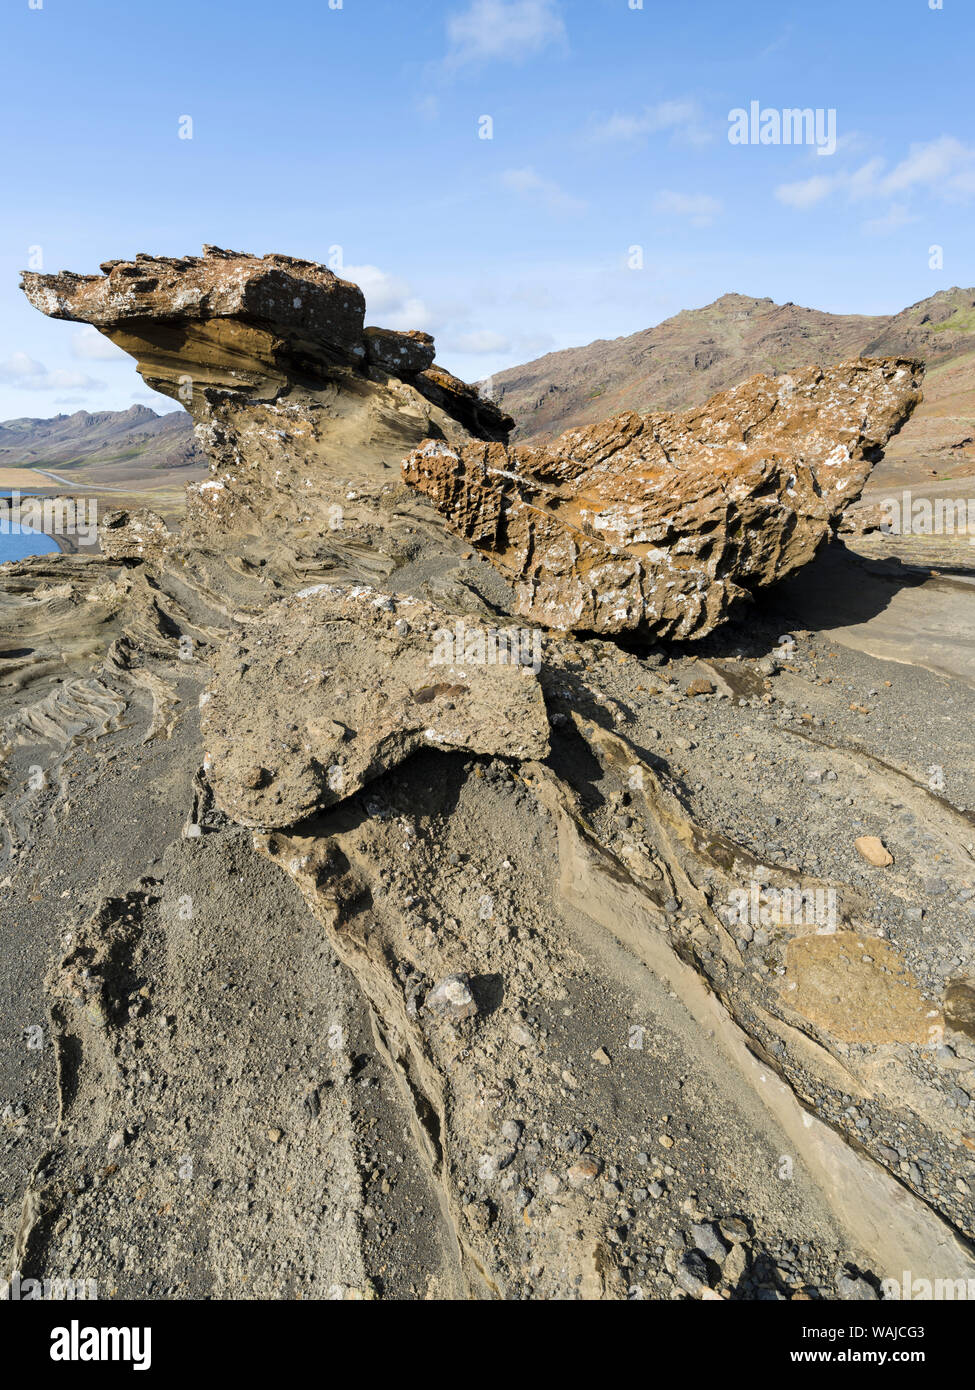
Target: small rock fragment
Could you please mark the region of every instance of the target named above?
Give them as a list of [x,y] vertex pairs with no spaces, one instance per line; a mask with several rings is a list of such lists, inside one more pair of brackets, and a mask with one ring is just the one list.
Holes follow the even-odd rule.
[[568,1181],[572,1187],[577,1189],[583,1187],[597,1178],[601,1170],[602,1164],[598,1161],[590,1158],[580,1160],[569,1168],[567,1175]]
[[875,867],[886,867],[894,864],[894,859],[879,837],[871,836],[860,836],[854,842],[857,851],[867,863]]

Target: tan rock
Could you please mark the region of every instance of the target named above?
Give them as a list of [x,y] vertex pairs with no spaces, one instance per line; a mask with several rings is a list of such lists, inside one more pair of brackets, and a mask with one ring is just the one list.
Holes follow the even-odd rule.
[[577,1188],[586,1186],[597,1178],[601,1170],[601,1164],[596,1160],[587,1158],[579,1161],[571,1166],[568,1171],[567,1176],[570,1186]]
[[137,256],[134,261],[106,261],[103,275],[23,273],[23,288],[32,305],[51,317],[92,324],[135,359],[146,384],[183,404],[196,423],[196,441],[210,461],[211,478],[189,488],[182,544],[224,549],[231,535],[239,553],[242,538],[258,537],[261,564],[274,549],[288,581],[325,557],[330,571],[343,548],[351,552],[348,576],[360,577],[369,537],[350,535],[345,523],[350,475],[376,492],[389,486],[390,472],[408,451],[433,434],[460,446],[474,438],[502,440],[513,422],[476,390],[433,365],[433,340],[426,334],[365,327],[362,290],[315,263],[277,254],[258,257],[206,247],[203,255],[178,258]]
[[860,836],[854,842],[855,848],[861,857],[868,863],[875,867],[888,867],[894,863],[894,858],[887,849],[880,838],[873,836]]
[[163,518],[149,509],[143,508],[130,511],[126,509],[115,509],[103,515],[99,520],[98,537],[101,550],[107,556],[114,559],[157,559],[175,542],[176,536],[169,531]]
[[851,931],[793,938],[787,945],[783,1000],[803,1017],[843,1042],[866,1044],[914,1043],[924,1045],[940,1040],[945,1022],[939,1010],[924,998],[919,984],[895,949],[881,938],[863,938]]
[[515,660],[479,661],[481,653],[511,654],[473,638],[482,630],[474,622],[463,625],[470,644],[459,652],[453,644],[457,621],[429,603],[386,595],[364,586],[347,587],[320,585],[273,606],[268,617],[243,626],[239,641],[222,647],[201,716],[210,779],[219,805],[236,822],[252,826],[288,826],[317,809],[339,803],[420,748],[467,749],[477,754],[540,759],[549,753],[548,722],[541,687],[533,671]]
[[975,978],[958,977],[950,981],[946,987],[944,1006],[946,1024],[953,1030],[962,1033],[975,1040]]
[[496,564],[515,589],[517,612],[551,628],[603,632],[640,629],[671,638],[707,632],[722,619],[732,601],[805,565],[860,491],[888,439],[907,420],[918,401],[922,368],[914,361],[858,359],[825,369],[811,368],[774,379],[760,375],[714,398],[700,409],[677,414],[626,414],[567,433],[545,447],[472,444],[458,450],[440,440],[428,440],[403,461],[407,483],[431,498],[450,527]]

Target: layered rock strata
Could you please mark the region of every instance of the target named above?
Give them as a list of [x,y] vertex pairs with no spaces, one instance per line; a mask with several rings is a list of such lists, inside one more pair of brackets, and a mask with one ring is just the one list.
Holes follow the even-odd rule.
[[668,639],[703,635],[721,621],[734,601],[804,566],[850,504],[857,499],[886,442],[906,421],[920,399],[921,366],[909,360],[856,360],[825,369],[811,368],[776,378],[757,376],[690,412],[642,415],[631,412],[563,435],[549,446],[472,444],[458,450],[435,438],[415,449],[403,463],[405,481],[431,499],[448,525],[494,563],[514,587],[517,613],[553,629],[614,633],[637,629]]

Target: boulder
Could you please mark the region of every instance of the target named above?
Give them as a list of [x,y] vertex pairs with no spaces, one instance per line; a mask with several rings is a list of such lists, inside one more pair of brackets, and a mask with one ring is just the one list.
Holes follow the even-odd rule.
[[369,363],[402,376],[425,371],[433,365],[435,354],[434,340],[430,335],[419,331],[409,331],[401,332],[368,326],[364,333],[366,352]]
[[715,397],[701,408],[680,413],[622,414],[591,427],[574,429],[543,447],[476,442],[459,449],[437,438],[422,443],[402,463],[405,482],[431,499],[449,526],[494,563],[514,587],[517,613],[549,628],[607,633],[635,630],[672,639],[705,634],[724,618],[734,600],[778,580],[808,562],[862,489],[887,440],[903,425],[920,399],[921,366],[913,361],[857,359],[828,368],[812,368],[776,378],[761,375]]
[[[426,602],[380,593],[366,586],[342,587],[322,584],[274,605],[268,617],[253,621],[217,655],[217,675],[204,696],[201,721],[207,754],[206,766],[219,806],[236,822],[252,826],[291,826],[317,809],[339,803],[420,749],[467,750],[475,754],[541,760],[549,751],[549,728],[541,687],[534,673],[515,658],[498,661],[468,660],[452,641],[457,620]],[[465,630],[476,634],[477,624],[466,623]],[[488,649],[471,641],[471,652]]]

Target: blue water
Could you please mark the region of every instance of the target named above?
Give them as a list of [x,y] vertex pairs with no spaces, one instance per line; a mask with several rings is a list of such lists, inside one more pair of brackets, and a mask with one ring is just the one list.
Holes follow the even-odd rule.
[[[30,528],[11,523],[4,527],[0,527],[0,563],[24,559],[34,555],[53,553],[59,550],[57,543],[47,536]],[[13,495],[13,489],[3,487],[0,491],[0,497],[10,499]],[[41,494],[24,491],[20,491],[19,495],[24,498]],[[0,522],[4,515],[0,510]]]
[[12,523],[7,531],[0,530],[0,563],[24,559],[31,556],[58,552],[59,548],[56,542],[44,534]]

